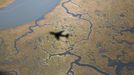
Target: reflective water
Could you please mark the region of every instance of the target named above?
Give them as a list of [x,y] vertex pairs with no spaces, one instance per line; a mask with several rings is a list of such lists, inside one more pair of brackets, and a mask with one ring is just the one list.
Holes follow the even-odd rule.
[[56,6],[59,1],[60,3],[60,0],[16,0],[16,1],[7,7],[3,9],[0,9],[0,28],[4,28],[13,27],[24,24],[25,23],[30,22],[37,19],[46,14],[50,11]]

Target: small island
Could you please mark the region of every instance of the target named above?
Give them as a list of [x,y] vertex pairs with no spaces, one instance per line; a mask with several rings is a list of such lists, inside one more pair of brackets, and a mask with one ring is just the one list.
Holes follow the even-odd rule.
[[0,8],[2,8],[6,7],[10,4],[14,2],[16,0],[0,0]]

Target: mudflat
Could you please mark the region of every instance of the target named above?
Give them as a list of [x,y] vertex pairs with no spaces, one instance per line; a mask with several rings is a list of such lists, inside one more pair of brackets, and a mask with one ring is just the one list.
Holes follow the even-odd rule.
[[6,7],[10,4],[14,2],[16,0],[0,0],[0,8],[2,8]]

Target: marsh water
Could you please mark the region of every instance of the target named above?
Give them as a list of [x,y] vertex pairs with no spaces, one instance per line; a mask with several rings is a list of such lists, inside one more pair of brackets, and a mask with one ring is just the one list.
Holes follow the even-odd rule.
[[4,28],[8,28],[13,27],[24,24],[28,22],[30,22],[39,18],[44,15],[45,15],[53,9],[60,1],[61,0],[17,0],[5,8],[1,9],[0,10],[0,29]]

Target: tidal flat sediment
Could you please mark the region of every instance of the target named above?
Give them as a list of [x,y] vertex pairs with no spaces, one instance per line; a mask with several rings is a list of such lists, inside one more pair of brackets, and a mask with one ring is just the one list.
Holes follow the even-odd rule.
[[15,1],[16,0],[0,0],[0,9],[3,8],[7,7],[9,5]]

